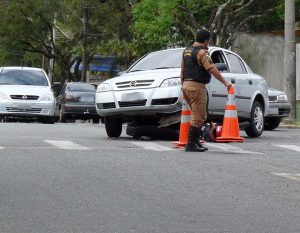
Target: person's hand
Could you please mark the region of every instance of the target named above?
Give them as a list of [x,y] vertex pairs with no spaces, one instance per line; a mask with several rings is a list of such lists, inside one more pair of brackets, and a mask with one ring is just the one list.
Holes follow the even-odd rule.
[[232,84],[227,82],[224,84],[226,86],[228,93],[229,91],[232,86]]

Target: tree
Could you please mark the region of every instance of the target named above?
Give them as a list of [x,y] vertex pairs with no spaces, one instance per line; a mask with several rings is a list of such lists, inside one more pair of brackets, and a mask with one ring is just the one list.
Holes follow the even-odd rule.
[[239,33],[244,31],[251,30],[251,23],[262,17],[274,15],[281,0],[267,0],[263,1],[257,0],[204,0],[200,1],[196,0],[159,0],[155,1],[145,0],[133,6],[133,22],[132,29],[135,40],[135,44],[141,53],[163,48],[169,46],[175,45],[190,44],[194,37],[197,30],[202,27],[209,29],[213,34],[213,43],[222,47],[228,48]]

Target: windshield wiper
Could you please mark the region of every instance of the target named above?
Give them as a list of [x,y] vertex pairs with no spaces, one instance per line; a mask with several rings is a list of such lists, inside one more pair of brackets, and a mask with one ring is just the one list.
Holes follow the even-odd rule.
[[144,71],[146,70],[132,70],[134,71],[130,71],[127,73],[133,72]]
[[159,67],[155,68],[151,69],[151,70],[162,69],[167,69],[178,68],[180,67]]

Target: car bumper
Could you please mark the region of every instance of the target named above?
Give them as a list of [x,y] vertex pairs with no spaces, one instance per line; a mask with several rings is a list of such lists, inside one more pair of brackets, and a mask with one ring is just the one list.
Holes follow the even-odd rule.
[[54,116],[55,108],[55,103],[53,102],[31,102],[27,101],[27,102],[18,101],[2,102],[4,101],[0,102],[0,115],[19,116]]
[[94,104],[92,105],[76,105],[68,104],[70,105],[65,104],[64,107],[64,112],[65,114],[76,115],[97,115],[97,113],[96,108]]
[[101,116],[111,116],[115,115],[128,116],[149,115],[168,114],[180,111],[182,107],[181,98],[181,94],[180,87],[171,87],[167,88],[155,88],[138,90],[134,91],[130,90],[126,91],[112,91],[108,92],[96,93],[96,105],[97,113]]
[[288,117],[291,111],[291,104],[289,103],[274,103],[270,102],[269,104],[269,108],[268,113],[266,117],[278,117],[282,118],[284,117]]

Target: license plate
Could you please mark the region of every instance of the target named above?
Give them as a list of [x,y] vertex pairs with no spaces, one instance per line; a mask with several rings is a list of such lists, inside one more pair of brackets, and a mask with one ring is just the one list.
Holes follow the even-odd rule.
[[27,104],[19,104],[21,105],[17,105],[17,108],[21,109],[28,110],[32,108],[32,106]]
[[144,100],[145,98],[144,93],[140,92],[135,92],[133,93],[126,93],[122,94],[121,101],[133,101]]
[[278,108],[269,108],[268,114],[273,115],[278,115],[279,113]]
[[94,97],[81,97],[80,100],[82,102],[94,102],[94,100],[95,102]]

